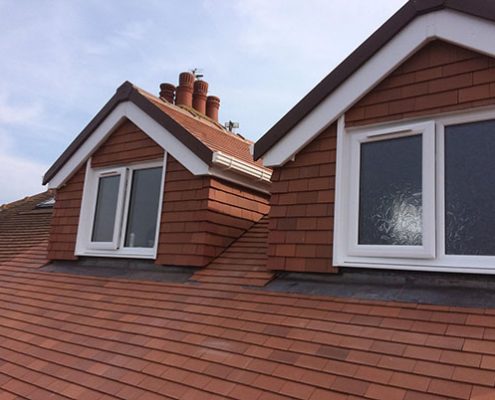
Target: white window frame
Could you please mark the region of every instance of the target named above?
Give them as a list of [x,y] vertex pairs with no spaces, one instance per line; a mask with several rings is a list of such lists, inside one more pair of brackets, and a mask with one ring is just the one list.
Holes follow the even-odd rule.
[[[365,268],[392,269],[466,273],[495,274],[495,256],[445,255],[445,154],[444,150],[445,136],[445,126],[454,125],[495,119],[495,107],[491,106],[474,110],[444,114],[395,122],[386,124],[346,129],[345,124],[345,116],[340,117],[338,122],[337,139],[337,158],[334,238],[333,249],[333,262],[334,266]],[[355,253],[349,243],[350,231],[349,226],[352,219],[358,215],[350,216],[350,210],[355,206],[347,207],[351,201],[352,185],[351,170],[355,171],[355,167],[351,167],[355,159],[351,159],[353,136],[367,131],[368,134],[381,131],[402,131],[408,126],[427,123],[432,121],[435,125],[435,158],[432,165],[434,171],[435,204],[434,213],[430,215],[431,221],[435,221],[434,227],[435,233],[432,241],[435,245],[433,258],[410,257],[406,254],[388,257],[378,251],[374,256],[363,253]],[[423,217],[427,210],[423,207]]]
[[[352,160],[350,167],[350,193],[348,205],[348,219],[349,223],[348,240],[348,255],[357,256],[404,258],[435,258],[435,178],[434,174],[435,152],[435,129],[434,122],[429,122],[410,125],[402,125],[398,127],[393,127],[355,132],[350,135],[351,154],[349,159]],[[419,135],[422,137],[422,246],[376,245],[363,245],[358,243],[359,229],[360,168],[361,150],[362,144]]]
[[[115,250],[118,248],[119,244],[120,227],[122,223],[122,219],[124,199],[124,193],[126,188],[127,172],[127,168],[113,168],[109,169],[96,170],[93,178],[95,187],[92,191],[93,196],[92,205],[92,218],[88,222],[90,223],[88,243],[87,245],[88,249],[103,250]],[[100,179],[106,177],[110,177],[112,176],[120,176],[114,226],[112,240],[108,242],[96,242],[92,240],[93,232],[94,228],[97,203],[99,189]]]
[[[162,160],[136,163],[114,168],[103,167],[99,168],[91,168],[91,157],[87,162],[86,171],[76,245],[75,256],[91,256],[125,258],[132,258],[155,259],[157,255],[164,190],[164,185],[166,173],[166,166],[167,152]],[[162,167],[162,174],[154,246],[150,248],[138,247],[125,247],[125,234],[127,223],[133,174],[135,170]],[[96,205],[99,178],[111,174],[122,174],[119,190],[119,197],[112,243],[92,242],[92,236]]]

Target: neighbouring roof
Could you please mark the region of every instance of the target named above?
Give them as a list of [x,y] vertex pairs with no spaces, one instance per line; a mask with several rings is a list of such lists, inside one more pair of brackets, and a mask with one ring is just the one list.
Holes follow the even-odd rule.
[[6,204],[0,206],[0,261],[6,260],[35,245],[40,241],[48,239],[52,214],[52,206],[39,207],[39,205],[53,199],[53,194],[49,191],[27,197],[21,200]]
[[254,148],[254,159],[258,160],[303,119],[320,103],[329,96],[344,82],[413,20],[422,15],[444,9],[456,11],[495,22],[495,1],[488,0],[410,0],[347,58],[328,75],[257,141]]
[[91,135],[105,119],[120,103],[130,101],[174,136],[197,156],[208,165],[212,164],[213,154],[218,151],[270,172],[268,168],[263,167],[261,162],[255,162],[250,152],[250,146],[254,143],[224,129],[218,124],[191,108],[186,108],[174,105],[143,90],[126,81],[117,90],[115,94],[75,139],[44,175],[43,184],[48,183],[77,150]]

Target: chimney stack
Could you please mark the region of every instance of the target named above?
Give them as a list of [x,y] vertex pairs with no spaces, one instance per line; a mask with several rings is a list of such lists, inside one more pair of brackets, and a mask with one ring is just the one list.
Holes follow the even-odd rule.
[[208,96],[206,102],[206,114],[208,117],[216,122],[218,122],[218,116],[220,104],[220,99],[216,96]]
[[188,72],[184,72],[179,75],[179,85],[176,92],[176,105],[190,107],[192,107],[193,97],[193,88],[195,77],[192,73]]
[[197,80],[194,82],[193,103],[193,108],[197,111],[203,114],[206,114],[206,103],[208,88],[208,83],[202,80]]
[[165,99],[166,100],[170,103],[174,104],[174,99],[176,87],[173,85],[169,83],[162,83],[160,86],[160,97]]

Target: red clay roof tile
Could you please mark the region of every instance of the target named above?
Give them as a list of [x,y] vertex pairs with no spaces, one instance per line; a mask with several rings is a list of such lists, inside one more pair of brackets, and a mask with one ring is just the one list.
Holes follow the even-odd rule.
[[[222,279],[231,277],[237,261],[250,259],[249,251],[243,257],[230,257],[228,251],[214,263],[217,282],[192,285],[134,281],[45,272],[37,268],[46,263],[46,240],[36,234],[30,238],[38,244],[0,262],[0,387],[2,398],[143,399],[347,399],[393,399],[410,400],[495,399],[495,336],[492,332],[495,321],[494,310],[420,305],[416,304],[301,295],[245,289]],[[234,250],[240,254],[266,234],[266,221],[262,219]],[[262,272],[260,259],[255,259],[238,278],[247,279],[251,272]],[[26,207],[30,200],[10,205],[11,218],[18,218],[13,207]]]

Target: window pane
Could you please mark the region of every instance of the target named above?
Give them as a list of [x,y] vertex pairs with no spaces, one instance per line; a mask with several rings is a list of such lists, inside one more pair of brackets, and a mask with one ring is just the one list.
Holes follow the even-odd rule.
[[119,187],[121,176],[119,175],[115,175],[111,176],[103,177],[99,178],[97,201],[92,236],[92,242],[112,242],[117,208],[117,204],[119,192]]
[[486,121],[446,127],[445,140],[445,242],[446,254],[465,255],[495,255],[495,121]]
[[399,245],[418,246],[422,245],[422,135],[415,135],[401,138],[365,143],[361,144],[361,151],[359,215],[359,244],[368,245]]
[[135,170],[133,174],[126,235],[125,242],[125,247],[142,247],[149,248],[154,247],[156,232],[162,173],[162,168],[151,168],[145,169]]

